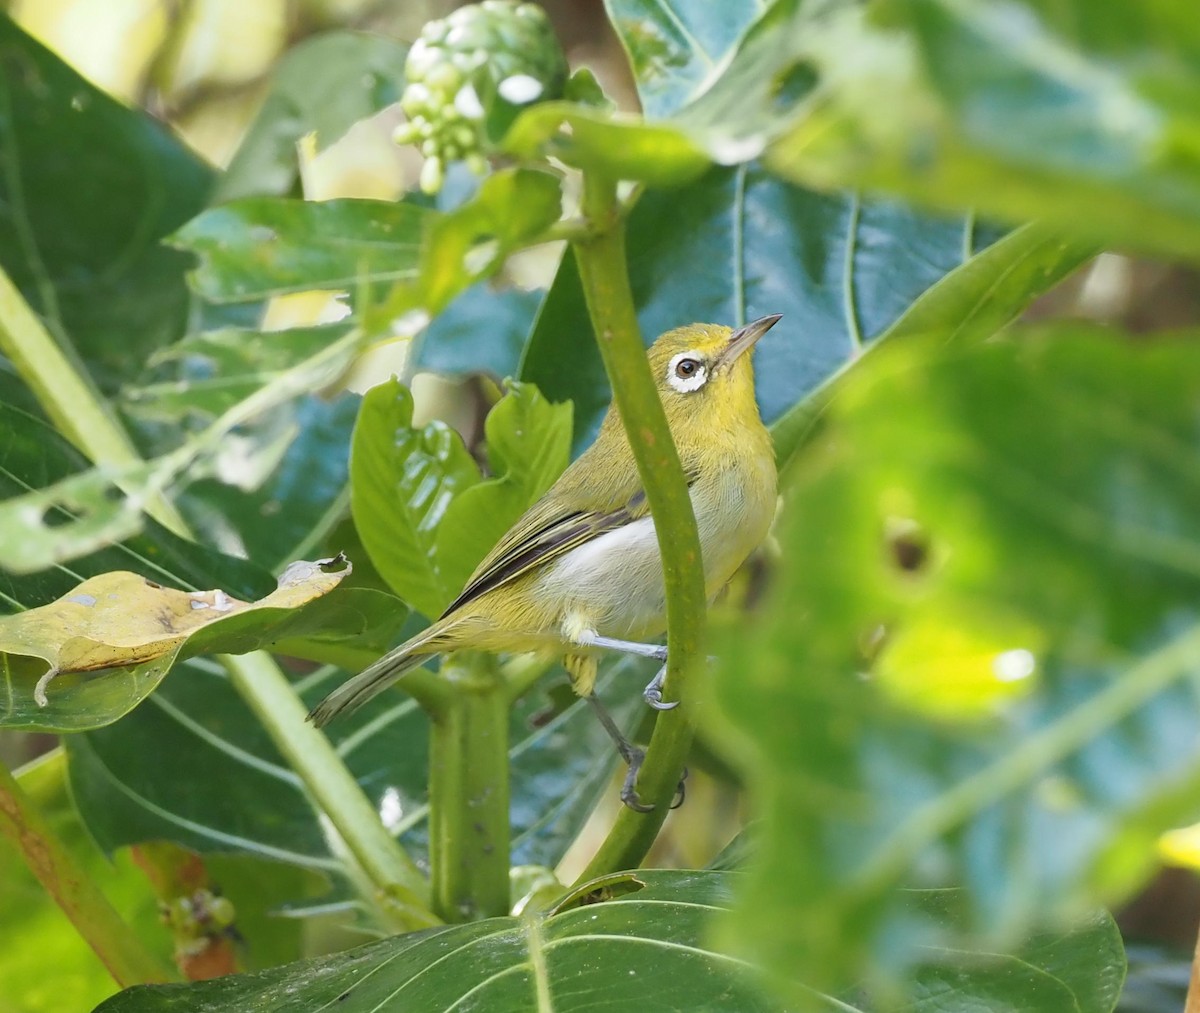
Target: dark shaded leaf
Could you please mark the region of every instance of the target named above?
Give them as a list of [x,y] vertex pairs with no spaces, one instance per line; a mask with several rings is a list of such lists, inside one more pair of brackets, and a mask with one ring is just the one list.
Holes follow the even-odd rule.
[[187,257],[161,245],[160,240],[203,208],[213,185],[213,172],[155,121],[109,98],[0,14],[0,263],[53,334],[87,362],[92,379],[108,394],[138,371],[149,353],[173,340],[184,330],[189,298],[182,276]]
[[[782,184],[754,166],[714,171],[684,189],[645,193],[630,217],[628,242],[631,284],[644,336],[648,342],[665,330],[696,321],[736,326],[771,312],[785,317],[755,351],[758,394],[764,421],[774,422],[894,324],[920,296],[961,265],[980,255],[995,238],[995,232],[969,218],[952,220],[920,215],[899,205],[847,196],[825,196]],[[609,397],[573,259],[566,257],[544,303],[522,360],[521,378],[535,383],[552,400],[572,399],[576,408],[576,449],[593,436]]]
[[408,360],[414,372],[425,370],[450,375],[484,372],[501,379],[517,373],[522,347],[543,296],[542,292],[508,288],[493,292],[483,285],[476,285],[455,298],[430,324],[415,341]]

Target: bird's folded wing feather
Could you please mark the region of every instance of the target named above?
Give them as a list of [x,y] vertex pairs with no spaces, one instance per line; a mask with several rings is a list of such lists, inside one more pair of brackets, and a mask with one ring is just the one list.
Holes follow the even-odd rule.
[[534,505],[499,542],[477,568],[458,597],[448,606],[442,616],[447,616],[481,595],[513,580],[606,532],[613,530],[640,518],[649,513],[644,494],[639,488],[623,506],[608,511],[572,510],[556,497],[548,497]]

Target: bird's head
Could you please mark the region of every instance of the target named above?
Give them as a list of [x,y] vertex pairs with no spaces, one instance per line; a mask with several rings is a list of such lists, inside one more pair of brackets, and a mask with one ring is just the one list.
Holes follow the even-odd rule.
[[688,432],[702,437],[705,431],[722,431],[744,420],[758,419],[750,352],[758,340],[781,318],[778,314],[756,320],[739,329],[709,324],[691,324],[666,332],[657,339],[648,351],[649,363],[670,425],[677,442],[681,433]]

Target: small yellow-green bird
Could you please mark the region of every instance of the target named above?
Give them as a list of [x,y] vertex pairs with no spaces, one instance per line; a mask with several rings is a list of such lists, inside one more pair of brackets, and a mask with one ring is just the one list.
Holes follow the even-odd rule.
[[[665,595],[657,537],[625,430],[614,406],[608,409],[596,440],[516,522],[480,564],[463,589],[437,621],[332,692],[309,716],[318,727],[355,709],[432,656],[464,649],[504,652],[550,651],[562,656],[577,692],[593,704],[630,768],[621,797],[632,808],[644,809],[633,788],[642,753],[622,736],[593,693],[600,650],[616,650],[666,661],[666,647],[644,642],[665,629]],[[664,333],[648,350],[648,359],[687,481],[700,539],[707,595],[712,599],[767,533],[775,511],[777,478],[771,439],[760,418],[755,397],[750,350],[781,317],[772,314],[736,330],[721,325],[693,324]],[[648,704],[663,710],[676,706],[661,699],[665,664],[644,691]]]

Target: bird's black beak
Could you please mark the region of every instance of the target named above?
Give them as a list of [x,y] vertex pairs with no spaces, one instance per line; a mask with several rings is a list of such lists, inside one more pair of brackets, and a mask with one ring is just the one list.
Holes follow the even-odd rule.
[[744,353],[750,350],[764,334],[774,326],[781,318],[781,314],[773,314],[758,319],[735,331],[731,336],[728,343],[721,353],[716,364],[717,370],[730,365]]

